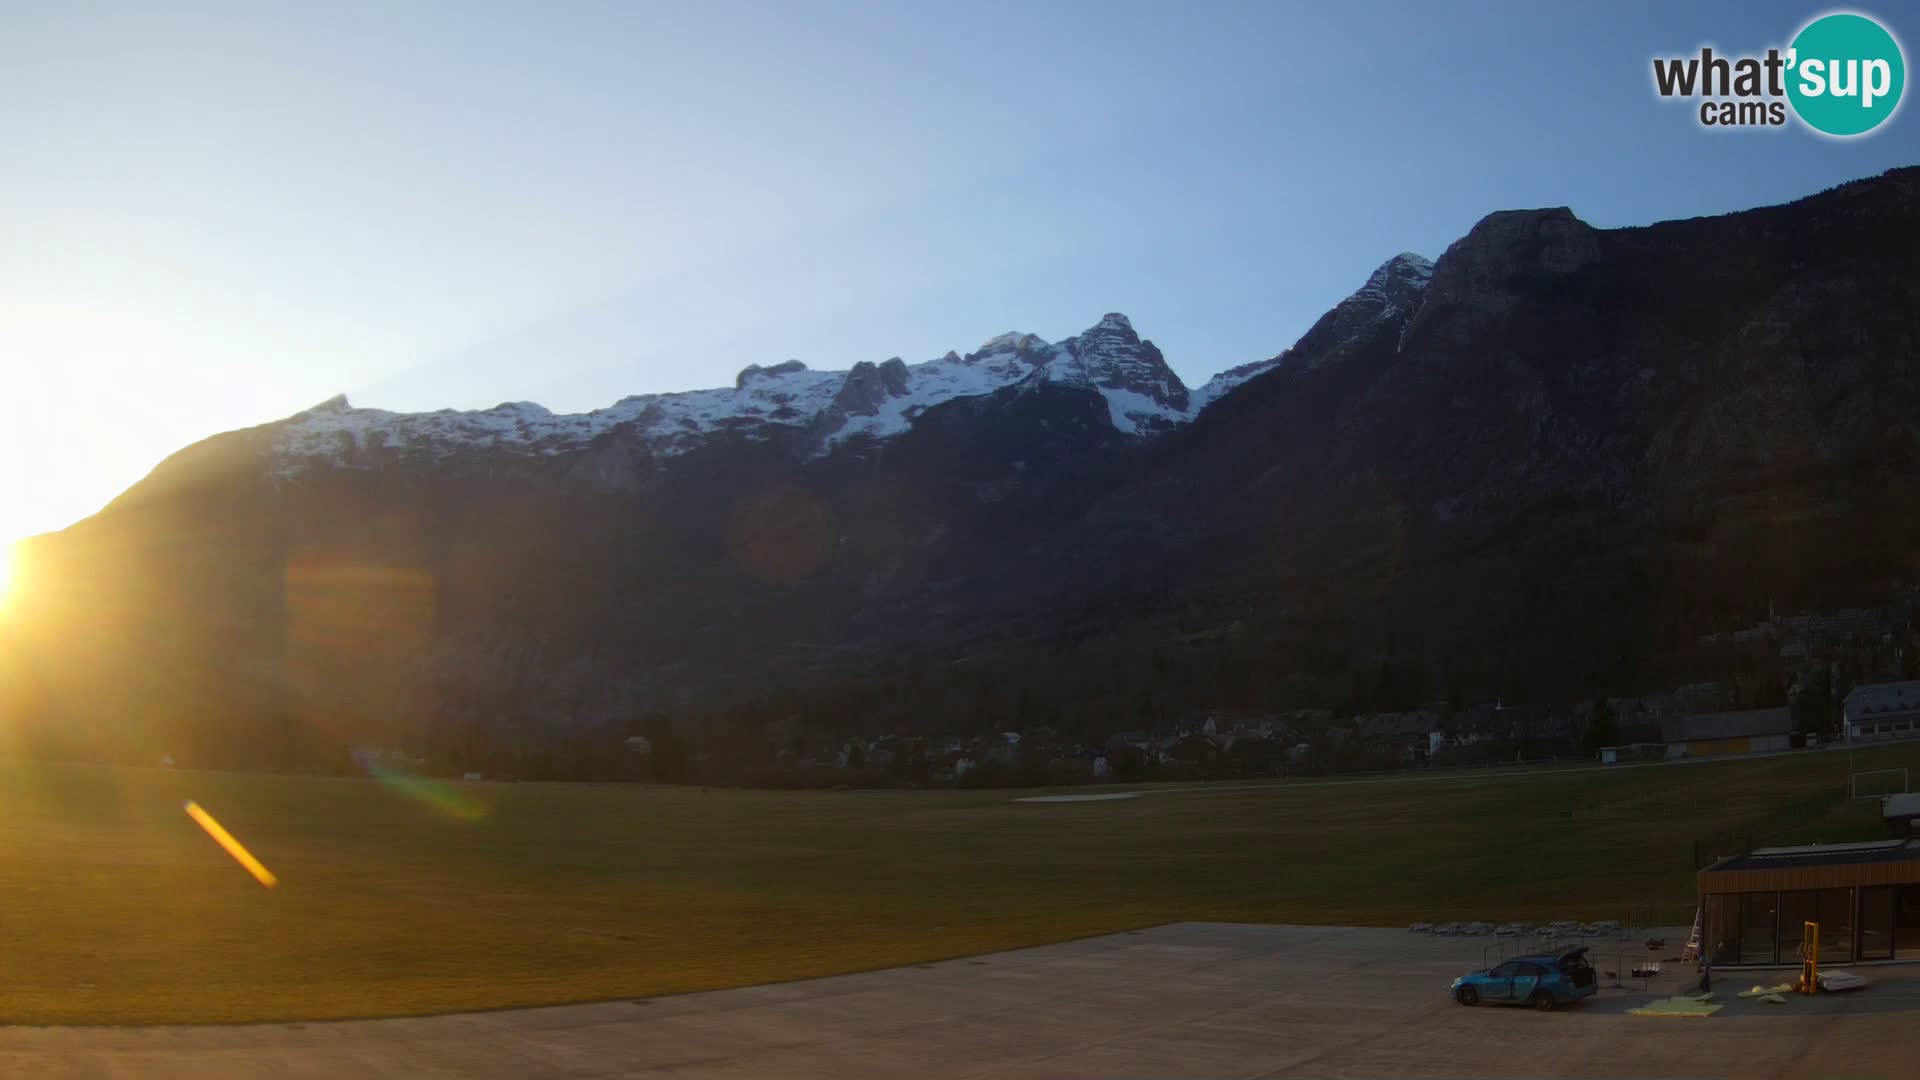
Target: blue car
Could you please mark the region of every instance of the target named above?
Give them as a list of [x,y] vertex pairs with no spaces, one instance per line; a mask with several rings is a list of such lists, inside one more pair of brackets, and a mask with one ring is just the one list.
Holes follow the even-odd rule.
[[1518,956],[1488,970],[1471,972],[1453,981],[1449,993],[1458,1003],[1469,1006],[1484,1003],[1527,1006],[1546,1012],[1597,992],[1597,981],[1594,970],[1586,958],[1587,948],[1579,947],[1552,954]]

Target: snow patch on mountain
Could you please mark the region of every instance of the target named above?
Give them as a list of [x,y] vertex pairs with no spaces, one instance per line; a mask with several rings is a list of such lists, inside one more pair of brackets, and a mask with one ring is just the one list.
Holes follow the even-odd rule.
[[803,425],[819,415],[832,401],[846,377],[845,372],[814,372],[794,364],[743,371],[734,388],[627,397],[607,408],[581,414],[555,414],[533,403],[508,403],[483,411],[440,410],[428,414],[354,408],[341,396],[279,424],[276,449],[286,459],[340,460],[347,451],[384,451],[409,457],[442,458],[471,449],[500,448],[552,455],[578,447],[603,432],[626,424],[644,432],[658,453],[670,456],[684,451],[714,432],[737,428],[746,431],[768,424]]
[[1403,252],[1384,263],[1371,274],[1368,280],[1350,299],[1371,299],[1393,304],[1396,284],[1414,284],[1422,288],[1431,281],[1434,270],[1433,262],[1415,253]]
[[1191,411],[1196,415],[1214,402],[1254,377],[1279,366],[1285,354],[1275,357],[1238,366],[1215,375],[1191,394]]
[[906,432],[913,418],[926,409],[953,399],[985,395],[1023,380],[1033,372],[1032,364],[1016,349],[1021,339],[1039,342],[1033,335],[1007,334],[988,341],[979,352],[963,358],[951,352],[939,359],[906,367],[906,393],[888,397],[872,415],[849,417],[845,423],[825,438],[829,447],[859,436],[882,439]]
[[1362,337],[1366,330],[1403,317],[1408,326],[1425,299],[1434,274],[1434,263],[1422,256],[1406,251],[1390,259],[1374,271],[1365,284],[1326,315],[1302,339],[1303,343],[1312,341],[1315,347],[1310,370],[1338,362],[1346,356],[1346,345]]
[[1434,262],[1414,253],[1404,252],[1378,266],[1359,289],[1326,314],[1290,350],[1272,358],[1235,367],[1217,375],[1192,393],[1195,414],[1257,376],[1285,365],[1295,356],[1306,351],[1310,370],[1340,361],[1349,347],[1379,325],[1405,316],[1409,326],[1424,299],[1434,273]]
[[[355,408],[342,395],[271,426],[282,475],[294,475],[313,464],[398,458],[435,460],[475,450],[498,449],[550,456],[579,449],[600,435],[619,428],[639,438],[655,458],[677,456],[722,433],[763,440],[783,428],[810,431],[817,454],[856,439],[885,440],[908,430],[921,412],[951,400],[987,395],[1029,380],[1087,387],[1103,396],[1116,431],[1140,437],[1181,425],[1248,380],[1284,363],[1290,353],[1225,371],[1190,392],[1151,341],[1141,339],[1126,316],[1111,312],[1081,334],[1054,344],[1025,331],[998,334],[964,357],[953,352],[920,364],[862,362],[849,371],[814,371],[798,360],[742,369],[731,388],[630,396],[606,408],[579,414],[556,414],[532,402],[508,402],[486,410],[407,413]],[[1351,324],[1395,317],[1407,303],[1416,303],[1432,275],[1433,263],[1417,255],[1403,254],[1380,266],[1362,288],[1316,325],[1316,332],[1331,320]]]

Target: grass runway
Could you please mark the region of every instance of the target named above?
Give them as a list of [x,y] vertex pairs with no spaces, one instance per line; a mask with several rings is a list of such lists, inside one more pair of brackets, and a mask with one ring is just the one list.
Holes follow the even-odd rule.
[[[779,793],[613,785],[413,783],[57,765],[0,758],[0,1024],[261,1022],[403,1015],[651,996],[916,963],[1189,919],[1390,926],[1418,919],[1623,918],[1630,907],[1661,903],[1672,921],[1691,915],[1693,837],[1760,819],[1783,804],[1847,782],[1849,754],[1822,753],[1667,768],[1395,782],[1190,788],[1119,801],[1021,805],[1009,791]],[[279,878],[266,890],[182,812],[187,799],[207,808]],[[1799,830],[1801,839],[1836,841],[1881,835],[1873,803],[1846,803]],[[1920,766],[1920,744],[1862,752],[1857,767]]]

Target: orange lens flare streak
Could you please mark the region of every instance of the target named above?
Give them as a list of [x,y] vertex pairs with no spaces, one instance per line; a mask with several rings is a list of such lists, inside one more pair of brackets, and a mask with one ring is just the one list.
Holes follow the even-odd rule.
[[265,887],[271,889],[277,885],[277,878],[234,837],[208,813],[189,799],[184,806],[186,813],[207,832],[209,836]]

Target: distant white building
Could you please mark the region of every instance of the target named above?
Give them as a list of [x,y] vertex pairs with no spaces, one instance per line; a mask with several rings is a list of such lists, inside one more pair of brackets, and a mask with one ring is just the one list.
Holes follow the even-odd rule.
[[1846,741],[1879,741],[1920,737],[1920,680],[1858,685],[1845,698],[1843,704],[1843,730]]

